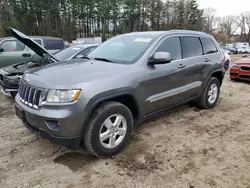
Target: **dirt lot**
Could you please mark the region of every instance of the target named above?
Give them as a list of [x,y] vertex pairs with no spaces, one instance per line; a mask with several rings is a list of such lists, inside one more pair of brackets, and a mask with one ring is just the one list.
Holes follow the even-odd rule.
[[[221,188],[230,187],[234,188],[239,187],[250,188],[250,87],[248,83],[230,81],[227,73],[224,81],[218,106],[211,110],[200,110],[194,107],[186,106],[181,107],[177,111],[146,123],[137,128],[130,144],[124,151],[112,159],[98,159],[89,155],[71,151],[36,137],[23,126],[20,120],[15,117],[13,109],[12,101],[0,94],[0,188],[27,187],[61,187],[65,188],[84,187],[99,187],[103,188],[124,187],[139,187],[144,188],[148,187],[203,188],[217,187]],[[239,57],[233,57],[234,61]]]

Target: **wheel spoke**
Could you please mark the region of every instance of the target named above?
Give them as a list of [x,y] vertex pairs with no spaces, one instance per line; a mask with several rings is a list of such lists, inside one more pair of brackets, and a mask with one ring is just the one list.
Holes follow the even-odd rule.
[[110,137],[109,139],[109,143],[110,147],[114,147],[115,145],[116,137]]
[[208,93],[208,96],[211,96],[212,95],[212,91],[211,89]]
[[113,125],[113,124],[110,119],[107,119],[104,123],[105,127],[109,130]]
[[121,116],[117,116],[114,123],[115,126],[119,126],[121,123],[123,118]]
[[121,136],[125,135],[126,133],[126,129],[122,128],[120,128],[119,127],[118,132],[117,134]]
[[102,133],[100,136],[101,141],[104,141],[108,139],[109,137],[109,131],[105,131],[107,132]]

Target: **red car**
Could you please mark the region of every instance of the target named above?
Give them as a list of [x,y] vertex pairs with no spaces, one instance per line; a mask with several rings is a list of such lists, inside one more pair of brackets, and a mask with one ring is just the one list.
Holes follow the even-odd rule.
[[243,80],[247,80],[250,81],[250,56],[249,56],[245,58],[243,58],[235,62],[230,69],[230,76],[231,80],[239,79]]

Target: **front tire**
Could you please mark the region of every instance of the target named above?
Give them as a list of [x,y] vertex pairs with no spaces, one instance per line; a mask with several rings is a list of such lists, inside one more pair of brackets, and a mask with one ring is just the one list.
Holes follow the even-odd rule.
[[120,103],[111,101],[110,102],[106,102],[100,105],[94,112],[91,118],[88,126],[85,133],[84,138],[84,144],[87,150],[92,154],[96,156],[103,157],[110,157],[115,155],[121,151],[128,143],[130,139],[133,130],[134,122],[132,114],[130,110],[124,105]]
[[198,107],[205,109],[213,108],[217,103],[219,98],[220,92],[220,84],[217,78],[213,77],[211,77],[208,81],[207,85],[199,99],[197,103],[198,105]]

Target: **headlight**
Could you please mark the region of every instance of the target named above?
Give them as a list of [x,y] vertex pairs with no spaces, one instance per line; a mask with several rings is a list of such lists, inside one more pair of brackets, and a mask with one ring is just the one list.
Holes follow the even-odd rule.
[[81,90],[50,90],[47,97],[47,102],[50,103],[64,103],[73,102],[77,100],[80,94]]
[[232,67],[237,68],[239,67],[239,65],[234,63],[232,66]]

